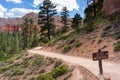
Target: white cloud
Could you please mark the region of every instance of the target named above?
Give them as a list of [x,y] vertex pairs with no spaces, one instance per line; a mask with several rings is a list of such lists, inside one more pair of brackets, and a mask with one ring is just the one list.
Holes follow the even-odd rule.
[[[54,3],[53,4],[57,5],[56,6],[57,11],[61,11],[62,8],[66,6],[69,11],[73,11],[74,9],[77,10],[79,9],[79,7],[76,0],[50,0]],[[44,0],[34,0],[33,5],[36,6],[42,3]]]
[[4,13],[8,10],[5,8],[4,8],[0,3],[0,17],[4,17]]
[[34,0],[33,3],[34,7],[35,7],[43,2],[45,0]]
[[9,17],[13,18],[14,16],[14,14],[10,12],[6,13],[5,12],[5,17],[8,18]]
[[22,3],[22,0],[5,0],[8,2],[20,3]]
[[33,12],[38,13],[39,11],[40,10],[35,10],[22,8],[14,8],[10,9],[6,14],[5,12],[5,16],[6,18],[11,17],[9,18],[17,17],[21,17],[28,13]]

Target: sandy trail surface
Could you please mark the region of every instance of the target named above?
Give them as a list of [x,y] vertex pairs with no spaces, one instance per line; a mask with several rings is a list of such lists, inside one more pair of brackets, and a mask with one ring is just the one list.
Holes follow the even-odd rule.
[[[91,72],[97,76],[99,75],[99,72],[98,61],[94,61],[91,59],[87,59],[79,57],[70,56],[56,53],[50,52],[48,52],[40,50],[41,48],[42,47],[39,47],[29,50],[28,51],[29,54],[37,54],[49,57],[61,59],[64,61],[69,62],[69,63],[79,65],[84,67],[91,71]],[[120,80],[120,64],[115,63],[106,61],[103,60],[103,66],[104,74],[110,75],[111,79],[112,80]]]

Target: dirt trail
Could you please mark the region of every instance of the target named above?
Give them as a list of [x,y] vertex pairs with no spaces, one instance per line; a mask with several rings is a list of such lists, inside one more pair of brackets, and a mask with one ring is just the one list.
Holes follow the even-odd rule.
[[[39,54],[45,56],[51,57],[54,58],[58,58],[63,60],[72,64],[75,64],[80,65],[86,68],[96,75],[97,77],[99,74],[98,61],[93,61],[90,59],[86,59],[84,58],[71,56],[60,54],[49,52],[44,51],[40,50],[40,47],[34,49],[32,49],[27,52],[34,54]],[[111,79],[112,80],[120,80],[120,64],[118,64],[106,61],[103,61],[103,64],[104,74],[106,74],[110,75]]]

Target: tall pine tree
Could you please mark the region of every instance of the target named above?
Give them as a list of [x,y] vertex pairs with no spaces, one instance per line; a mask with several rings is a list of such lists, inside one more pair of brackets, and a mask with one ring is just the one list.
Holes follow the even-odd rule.
[[94,18],[96,15],[96,5],[95,0],[87,0],[87,4],[89,8],[89,3],[93,2],[93,6]]
[[61,31],[66,32],[68,27],[68,22],[69,10],[68,12],[67,7],[63,7],[62,12],[61,10],[61,14],[62,22],[64,26],[63,25],[63,30]]
[[22,30],[22,34],[23,40],[22,38],[23,42],[23,49],[25,49],[29,47],[29,35],[30,37],[29,32],[29,20],[26,18],[23,25]]
[[78,31],[79,28],[78,28],[81,22],[82,18],[80,15],[81,14],[76,13],[74,16],[72,23],[72,28],[74,28]]
[[39,27],[38,29],[37,25],[34,25],[33,30],[33,38],[32,47],[37,47],[39,43]]
[[47,35],[49,40],[51,39],[50,35],[51,37],[51,31],[53,28],[53,24],[54,20],[53,17],[56,13],[57,15],[56,8],[55,10],[56,6],[49,0],[44,0],[42,5],[40,6],[40,10],[39,14],[38,23],[39,24],[41,28],[41,32],[44,34],[45,31],[47,31]]

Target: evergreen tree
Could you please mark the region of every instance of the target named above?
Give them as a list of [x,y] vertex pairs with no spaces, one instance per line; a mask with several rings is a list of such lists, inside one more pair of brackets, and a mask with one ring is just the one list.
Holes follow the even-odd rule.
[[23,40],[22,38],[23,42],[23,49],[30,47],[29,46],[29,20],[26,18],[23,25],[22,30],[22,34]]
[[50,39],[51,33],[51,31],[53,28],[54,23],[53,25],[54,20],[53,17],[56,13],[57,15],[56,8],[55,10],[56,6],[53,4],[52,3],[50,0],[44,0],[42,5],[40,6],[40,10],[39,14],[38,23],[40,25],[42,34],[44,34],[44,33],[47,29],[47,34],[49,41],[51,38]]
[[69,10],[68,12],[67,7],[63,7],[62,12],[61,10],[61,14],[62,22],[64,26],[63,25],[63,30],[61,31],[66,32],[68,27],[68,22]]
[[38,37],[36,35],[38,34],[38,30],[36,29],[36,25],[34,25],[34,21],[31,19],[28,20],[26,17],[24,24],[23,25],[23,31],[22,29],[23,33],[22,35],[23,37],[23,49],[28,48],[32,48],[33,47],[33,43],[35,39],[34,38]]
[[72,28],[74,28],[78,31],[79,28],[78,28],[82,19],[80,15],[81,14],[76,13],[74,16],[72,23]]
[[34,23],[33,19],[29,19],[29,48],[33,47],[32,46],[33,38],[33,33]]
[[95,0],[93,0],[93,7],[94,13],[94,17],[96,17],[96,7]]
[[96,5],[95,0],[87,0],[87,4],[89,8],[89,3],[93,2],[93,6],[94,18],[96,15]]
[[34,24],[33,33],[33,38],[32,47],[34,47],[38,46],[39,42],[39,37],[38,33],[39,35],[39,30],[37,26],[35,25]]

